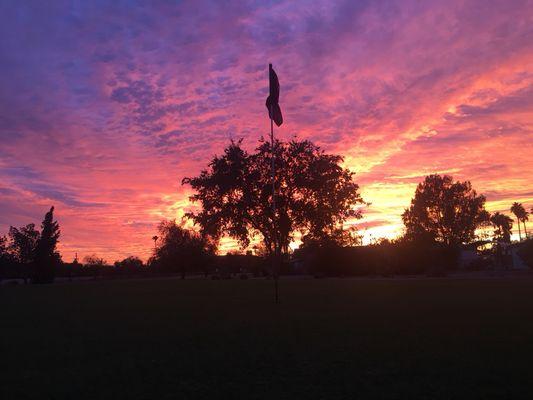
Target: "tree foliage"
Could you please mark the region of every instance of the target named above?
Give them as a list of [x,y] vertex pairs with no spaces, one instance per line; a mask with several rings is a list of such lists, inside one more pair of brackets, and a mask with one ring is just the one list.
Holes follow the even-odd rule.
[[4,236],[0,236],[0,256],[6,256],[8,252],[7,245],[7,238]]
[[35,224],[31,223],[19,228],[11,226],[8,234],[10,243],[9,244],[8,249],[15,261],[21,264],[28,264],[33,262],[35,257],[35,252],[40,233],[35,228]]
[[494,230],[494,236],[497,241],[502,241],[508,243],[510,242],[511,232],[513,224],[513,220],[508,216],[499,212],[497,212],[490,216],[490,221],[493,225],[495,229]]
[[520,242],[522,240],[521,233],[521,228],[520,223],[522,219],[526,214],[526,211],[522,204],[517,202],[514,202],[511,207],[510,209],[511,213],[513,213],[517,219],[517,222],[519,234],[519,238]]
[[520,223],[524,224],[523,225],[525,236],[527,240],[527,232],[526,223],[529,219],[529,214],[521,203],[515,202],[514,202],[510,209],[510,211],[514,214],[517,219],[517,223],[519,232],[519,237],[520,241],[522,239],[521,234],[521,230]]
[[9,250],[8,240],[6,236],[0,236],[0,265],[3,265],[9,263],[13,261],[13,257]]
[[401,215],[406,229],[406,237],[412,239],[425,238],[448,245],[456,245],[471,242],[475,237],[475,231],[477,227],[488,219],[488,213],[484,210],[485,197],[476,193],[469,181],[461,182],[453,182],[453,177],[446,175],[442,176],[437,174],[427,176],[424,181],[417,186],[414,197],[409,208]]
[[185,227],[184,224],[178,224],[174,221],[162,221],[158,228],[160,243],[156,249],[151,265],[160,271],[169,272],[180,272],[183,278],[188,272],[203,272],[208,267],[209,259],[214,253],[216,249],[214,245],[207,237]]
[[139,258],[135,256],[130,256],[120,261],[115,261],[114,266],[116,272],[122,273],[127,275],[130,274],[134,274],[142,272],[145,268],[143,261]]
[[[341,156],[327,154],[308,140],[284,142],[277,140],[272,150],[270,142],[262,141],[252,154],[247,152],[241,147],[241,142],[232,142],[224,151],[223,156],[215,156],[206,169],[197,177],[183,179],[183,184],[189,184],[196,192],[190,199],[201,204],[201,212],[188,214],[201,228],[203,234],[208,235],[218,241],[223,234],[238,239],[242,247],[247,247],[254,236],[260,235],[269,254],[277,247],[286,253],[297,231],[308,238],[317,240],[334,235],[346,219],[362,217],[356,206],[363,202],[358,191],[358,186],[353,180],[354,173],[340,165],[343,160]],[[272,195],[271,170],[272,152],[275,160],[275,195],[276,211],[272,208]]]
[[85,256],[83,260],[83,264],[88,267],[102,267],[107,265],[107,261],[101,257],[97,256],[96,254],[92,254],[92,255]]
[[54,279],[56,266],[60,263],[61,258],[56,249],[57,243],[60,235],[60,231],[58,222],[54,220],[53,211],[54,213],[54,207],[52,206],[45,216],[41,226],[41,233],[35,248],[35,264],[33,274],[33,279],[34,283],[51,283]]

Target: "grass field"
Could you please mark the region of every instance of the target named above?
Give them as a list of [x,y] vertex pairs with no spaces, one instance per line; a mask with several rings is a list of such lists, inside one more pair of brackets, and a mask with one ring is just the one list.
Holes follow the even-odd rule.
[[166,279],[162,280],[94,282],[40,286],[0,287],[1,323],[0,399],[176,399],[209,398],[259,399],[416,398],[434,399],[469,398],[533,398],[533,280],[500,279],[470,280],[341,280],[281,280],[281,305],[272,303],[272,282],[266,280],[224,281]]

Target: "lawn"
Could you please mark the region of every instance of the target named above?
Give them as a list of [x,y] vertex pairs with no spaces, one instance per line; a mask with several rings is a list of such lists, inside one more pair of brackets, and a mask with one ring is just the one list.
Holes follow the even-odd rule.
[[414,398],[438,399],[461,398],[533,398],[533,279],[506,279],[464,280],[444,279],[424,280],[286,279],[281,282],[281,305],[273,304],[272,282],[267,280],[227,281],[165,279],[161,280],[95,282],[0,288],[0,399],[182,399],[205,398],[263,399]]

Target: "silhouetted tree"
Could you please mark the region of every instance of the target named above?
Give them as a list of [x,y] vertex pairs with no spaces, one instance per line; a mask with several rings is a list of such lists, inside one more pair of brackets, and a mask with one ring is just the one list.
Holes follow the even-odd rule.
[[347,229],[339,228],[319,237],[305,236],[302,239],[302,243],[298,250],[298,257],[302,257],[306,259],[308,264],[308,271],[316,276],[329,275],[335,275],[346,273],[346,268],[341,268],[344,251],[343,249],[347,247],[359,246],[362,242],[362,236],[354,226]]
[[7,244],[7,240],[6,236],[0,236],[0,259],[3,259],[9,256],[8,248]]
[[406,229],[406,239],[418,239],[423,238],[449,245],[456,245],[471,242],[475,237],[475,231],[478,226],[488,219],[488,213],[484,210],[485,197],[476,193],[469,181],[461,182],[453,182],[453,177],[446,175],[429,175],[418,185],[410,207],[401,215]]
[[85,256],[83,260],[83,264],[87,267],[102,267],[107,265],[107,261],[104,259],[94,254],[86,256]]
[[32,280],[35,283],[49,283],[53,282],[55,275],[55,267],[61,262],[61,258],[59,254],[56,250],[57,243],[60,235],[59,224],[53,218],[54,206],[46,213],[41,226],[41,233],[36,245],[35,252],[35,256]]
[[[533,215],[533,208],[531,208],[529,212],[530,213],[527,213],[526,217],[527,217],[524,221],[524,230],[526,227],[525,221],[529,220],[528,216],[531,215]],[[527,234],[527,230],[526,233],[526,237],[528,237]]]
[[83,260],[84,268],[88,270],[93,275],[93,279],[96,280],[103,270],[103,269],[107,264],[106,260],[94,254],[85,256]]
[[343,160],[341,156],[325,154],[319,147],[307,140],[286,142],[276,141],[274,147],[276,170],[275,182],[276,192],[276,215],[272,208],[272,190],[270,170],[272,151],[270,143],[262,140],[254,153],[250,154],[241,148],[241,142],[233,142],[224,150],[224,154],[213,158],[206,169],[198,177],[182,179],[184,184],[189,184],[197,193],[190,198],[194,202],[200,202],[202,208],[200,212],[187,214],[195,223],[200,225],[202,233],[208,235],[217,241],[225,234],[238,240],[242,247],[247,247],[252,237],[259,234],[263,240],[267,253],[271,254],[276,247],[286,253],[295,233],[299,232],[311,240],[332,236],[347,218],[361,218],[361,212],[355,207],[363,202],[358,191],[358,186],[353,180],[354,173],[340,165]]
[[0,236],[0,254],[8,253],[7,252],[7,240],[6,236]]
[[134,256],[130,256],[120,261],[116,261],[114,264],[115,269],[120,273],[129,274],[134,274],[142,272],[144,265],[141,259]]
[[20,228],[10,227],[8,235],[10,240],[9,250],[17,262],[21,264],[29,264],[34,261],[35,251],[40,234],[35,228],[35,224],[32,223]]
[[523,224],[524,231],[526,239],[528,238],[528,235],[526,227],[526,221],[530,220],[529,219],[529,214],[524,208],[523,214],[522,212],[521,220]]
[[490,218],[491,223],[495,226],[494,234],[497,241],[502,241],[508,243],[510,242],[511,233],[513,222],[513,220],[508,216],[499,212],[495,212]]
[[358,246],[362,244],[362,236],[354,226],[347,228],[341,228],[333,229],[326,234],[319,237],[315,237],[307,235],[302,238],[302,246],[306,247],[319,246],[333,246],[337,247]]
[[2,279],[3,279],[5,271],[6,270],[8,265],[12,263],[12,257],[8,249],[8,245],[7,238],[4,236],[0,236],[0,283]]
[[524,217],[525,215],[526,217],[527,213],[525,209],[521,203],[515,202],[514,202],[510,209],[510,211],[514,214],[517,219],[517,223],[519,232],[519,238],[520,242],[522,240],[520,223]]
[[30,275],[30,269],[33,264],[35,257],[35,252],[40,233],[35,228],[35,224],[32,223],[20,228],[10,227],[8,234],[9,240],[8,251],[14,261],[18,264],[20,271],[20,275],[23,279],[25,283],[27,283]]
[[158,228],[160,244],[157,248],[153,259],[151,265],[160,271],[171,272],[180,272],[183,280],[188,272],[200,272],[205,273],[211,257],[217,248],[207,238],[196,232],[186,228],[183,223],[178,225],[175,221],[162,221]]

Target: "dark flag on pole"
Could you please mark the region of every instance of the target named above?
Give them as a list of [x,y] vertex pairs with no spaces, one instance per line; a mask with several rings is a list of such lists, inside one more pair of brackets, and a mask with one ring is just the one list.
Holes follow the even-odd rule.
[[266,106],[268,110],[270,119],[274,121],[278,127],[282,125],[283,121],[281,110],[279,104],[279,99],[280,87],[278,79],[276,72],[272,69],[272,64],[269,64],[269,81],[270,91],[266,101]]

